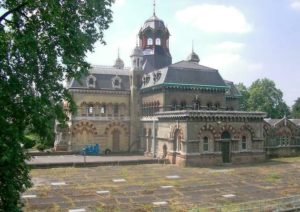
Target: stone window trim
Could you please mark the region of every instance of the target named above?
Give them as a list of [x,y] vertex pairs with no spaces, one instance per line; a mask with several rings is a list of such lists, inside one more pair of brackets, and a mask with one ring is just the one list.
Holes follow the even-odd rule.
[[121,89],[121,87],[122,79],[118,76],[116,76],[112,78],[112,87],[115,89]]
[[241,141],[241,151],[245,152],[245,150],[246,152],[248,148],[246,147],[248,146],[247,143],[247,137],[244,135],[243,134]]
[[148,38],[147,41],[147,45],[153,45],[153,39],[152,38]]
[[203,144],[202,149],[204,153],[206,153],[210,152],[209,149],[209,139],[206,135],[203,139],[203,143],[201,144]]
[[89,75],[86,79],[86,83],[88,88],[95,88],[96,86],[96,77],[92,75]]

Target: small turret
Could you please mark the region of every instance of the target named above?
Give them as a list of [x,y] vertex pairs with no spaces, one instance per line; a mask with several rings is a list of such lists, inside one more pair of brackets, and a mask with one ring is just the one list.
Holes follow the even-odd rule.
[[201,62],[200,61],[199,57],[193,50],[192,53],[188,56],[187,61],[197,63]]
[[120,57],[120,53],[118,48],[118,58],[117,58],[113,67],[117,68],[118,69],[124,69],[124,63],[122,59]]
[[137,45],[132,52],[132,53],[130,57],[131,57],[132,65],[132,69],[135,70],[142,70],[143,62],[143,57],[144,55],[142,49]]

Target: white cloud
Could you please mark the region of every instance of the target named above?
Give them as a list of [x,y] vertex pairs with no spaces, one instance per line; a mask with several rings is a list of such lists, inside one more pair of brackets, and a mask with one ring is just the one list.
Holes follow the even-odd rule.
[[201,60],[201,64],[218,69],[220,73],[224,79],[228,79],[235,82],[235,83],[242,82],[246,84],[247,85],[249,85],[258,78],[262,77],[263,73],[263,71],[262,71],[264,67],[262,63],[250,61],[246,59],[243,58],[240,54],[236,53],[232,53],[228,52],[230,53],[218,53],[212,54],[206,57],[205,57]]
[[177,18],[182,22],[186,24],[190,24],[195,27],[203,31],[208,32],[235,33],[247,33],[252,30],[252,26],[247,22],[245,17],[243,13],[234,7],[230,6],[218,5],[214,5],[204,4],[202,5],[198,5],[186,8],[176,13]]
[[300,0],[292,0],[290,6],[291,8],[295,10],[299,10],[300,12]]
[[234,51],[238,51],[242,49],[242,47],[243,49],[245,45],[242,43],[229,41],[225,41],[225,42],[220,43],[215,46],[215,49],[220,50]]

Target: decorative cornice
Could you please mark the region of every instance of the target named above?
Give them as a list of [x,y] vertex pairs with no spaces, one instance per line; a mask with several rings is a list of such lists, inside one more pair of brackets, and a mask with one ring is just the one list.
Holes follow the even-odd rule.
[[266,117],[266,113],[260,112],[253,112],[233,111],[209,111],[205,110],[201,111],[185,110],[181,111],[172,111],[160,112],[156,113],[156,117],[159,119],[175,119],[173,118],[182,119],[188,118],[193,119],[202,118],[208,120],[216,120],[227,119],[227,120],[234,119],[236,122],[236,119],[242,119],[240,120],[249,119],[262,119]]
[[226,91],[231,88],[229,87],[231,86],[226,86],[208,85],[188,84],[174,83],[163,83],[161,84],[155,85],[150,87],[146,87],[141,89],[142,92],[146,92],[158,90],[164,88],[179,89],[190,90],[194,90],[213,91]]
[[130,95],[130,91],[118,90],[103,90],[87,89],[75,89],[73,88],[68,90],[72,93],[79,93],[96,94],[108,94],[125,95]]

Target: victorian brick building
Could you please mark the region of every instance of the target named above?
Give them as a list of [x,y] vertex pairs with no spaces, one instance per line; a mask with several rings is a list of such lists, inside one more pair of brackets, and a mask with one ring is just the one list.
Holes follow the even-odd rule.
[[[130,57],[132,62],[130,68],[125,68],[122,60],[118,57],[113,67],[95,66],[90,70],[89,75],[83,77],[78,81],[74,80],[69,83],[69,89],[73,96],[78,108],[77,114],[71,115],[68,129],[61,133],[57,133],[56,148],[72,151],[80,151],[85,145],[99,144],[103,152],[142,152],[151,156],[170,159],[170,163],[188,165],[199,165],[216,164],[232,162],[236,163],[254,161],[262,161],[266,158],[265,142],[273,127],[272,123],[264,121],[265,113],[240,111],[239,104],[240,94],[232,82],[224,80],[218,70],[201,65],[199,56],[193,50],[186,60],[173,63],[169,48],[169,31],[162,20],[154,14],[144,24],[138,33],[139,43],[134,49]],[[294,122],[286,121],[291,127],[289,136],[295,138],[299,130]]]

